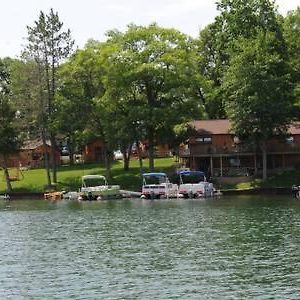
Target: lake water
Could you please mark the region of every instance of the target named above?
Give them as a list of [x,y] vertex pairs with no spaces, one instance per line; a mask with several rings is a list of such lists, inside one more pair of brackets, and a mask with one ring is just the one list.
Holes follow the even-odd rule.
[[52,203],[42,200],[0,202],[0,247],[1,251],[0,278],[0,299],[300,299],[300,201],[289,197],[256,197],[244,196],[242,197],[224,197],[212,200],[127,200],[104,202],[64,202]]

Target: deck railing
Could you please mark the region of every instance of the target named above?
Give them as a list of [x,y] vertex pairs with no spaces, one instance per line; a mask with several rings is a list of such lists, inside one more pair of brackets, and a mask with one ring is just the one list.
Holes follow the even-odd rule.
[[228,167],[224,168],[214,168],[213,171],[213,177],[230,177],[247,176],[252,176],[254,173],[254,168],[252,167]]
[[[260,149],[254,146],[250,145],[227,146],[222,147],[218,146],[210,145],[191,145],[191,147],[187,149],[181,149],[179,152],[179,156],[184,157],[194,156],[201,155],[227,155],[241,153],[261,153]],[[271,154],[272,153],[300,153],[300,145],[279,144],[277,145],[269,145],[267,148],[267,153]]]

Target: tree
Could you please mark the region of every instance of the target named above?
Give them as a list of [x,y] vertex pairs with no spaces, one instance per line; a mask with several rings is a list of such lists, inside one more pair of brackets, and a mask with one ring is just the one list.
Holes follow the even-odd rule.
[[[75,54],[63,65],[60,72],[61,76],[60,88],[59,92],[60,98],[56,103],[57,128],[61,132],[67,133],[70,140],[74,140],[87,141],[86,138],[92,136],[102,138],[105,142],[105,147],[104,151],[107,170],[107,178],[109,174],[111,150],[108,145],[103,121],[104,115],[102,110],[98,111],[94,100],[103,97],[105,91],[103,83],[104,70],[101,53],[102,51],[102,44],[90,39],[83,50],[77,50]],[[112,124],[112,119],[108,119],[108,124]]]
[[[21,136],[22,140],[35,139],[42,137],[44,143],[44,147],[46,148],[46,141],[45,130],[46,126],[45,121],[45,107],[44,103],[45,95],[45,90],[42,84],[42,74],[40,65],[38,64],[24,53],[22,59],[23,60],[6,58],[4,60],[10,71],[10,96],[11,102],[18,115],[18,131],[21,132]],[[45,149],[45,165],[48,185],[51,186],[51,179],[47,153]]]
[[[74,149],[79,146],[78,140],[81,140],[82,132],[88,128],[94,132],[91,119],[94,109],[93,98],[103,95],[102,72],[101,65],[99,61],[97,52],[99,51],[100,43],[90,41],[83,50],[77,50],[61,68],[59,72],[60,78],[58,96],[55,102],[56,113],[53,122],[53,124],[57,131],[66,136],[70,153],[70,160],[72,164]],[[97,136],[97,131],[93,133]]]
[[46,135],[49,134],[52,148],[51,155],[51,160],[53,180],[55,184],[57,180],[55,154],[56,145],[56,141],[54,128],[49,125],[54,113],[54,101],[57,90],[57,71],[60,65],[71,53],[74,42],[71,37],[70,30],[63,31],[63,24],[60,20],[58,14],[51,9],[49,15],[46,15],[41,11],[38,19],[32,27],[27,26],[28,34],[28,44],[25,51],[28,57],[30,57],[35,60],[38,65],[39,75],[40,96],[43,109],[43,114],[41,118],[42,133],[44,144],[45,144]]
[[259,32],[257,39],[249,39],[239,40],[239,44],[240,54],[233,57],[224,79],[223,89],[227,99],[226,105],[227,113],[232,122],[233,133],[242,139],[251,140],[259,144],[262,152],[263,162],[263,179],[267,179],[267,151],[266,144],[269,139],[276,135],[284,134],[286,132],[291,120],[291,111],[293,103],[293,97],[291,96],[292,86],[290,79],[290,70],[283,56],[277,50],[277,39],[273,32]]
[[[202,106],[197,91],[201,86],[202,77],[197,72],[197,56],[191,38],[173,29],[165,29],[153,24],[147,27],[130,25],[125,33],[113,31],[109,33],[105,55],[106,57],[107,75],[105,81],[106,96],[114,107],[122,107],[129,108],[131,113],[126,115],[127,125],[139,124],[140,130],[145,132],[149,147],[149,169],[154,170],[154,147],[158,140],[161,132],[178,124],[201,115]],[[126,126],[126,121],[124,117],[122,125]],[[109,95],[117,95],[113,98]],[[129,127],[125,127],[129,133]],[[116,88],[120,90],[116,93]]]
[[266,31],[274,33],[278,41],[278,45],[284,53],[284,45],[281,25],[278,19],[278,14],[273,1],[267,0],[219,0],[217,3],[217,8],[220,13],[215,19],[215,21],[200,32],[199,41],[199,54],[202,58],[201,72],[211,81],[211,91],[206,98],[206,107],[209,118],[226,118],[224,93],[222,87],[223,77],[229,65],[231,58],[236,55],[239,51],[238,43],[235,42],[241,39],[250,39],[255,38],[260,31]]
[[288,52],[288,60],[289,64],[292,69],[292,80],[295,84],[295,88],[294,93],[297,98],[297,106],[295,110],[295,118],[299,120],[300,112],[300,59],[299,55],[300,51],[300,6],[294,11],[289,12],[284,20],[283,27],[283,32]]
[[18,148],[19,144],[17,132],[14,125],[16,116],[9,99],[10,90],[9,89],[9,74],[7,68],[0,59],[0,137],[1,135],[0,144],[0,153],[2,157],[2,168],[4,169],[4,173],[7,187],[7,192],[11,192],[12,188],[9,176],[7,160],[8,158],[8,154],[15,152]]
[[[130,103],[130,96],[121,86],[110,86],[103,97],[97,100],[96,104],[97,110],[97,115],[102,121],[102,130],[107,146],[107,148],[111,150],[120,148],[123,155],[124,170],[129,170],[129,166],[132,149],[133,144],[139,145],[140,140],[145,140],[145,135],[143,130],[143,126],[140,121],[141,112],[139,107],[133,107]],[[142,163],[141,156],[139,155],[141,165]]]
[[39,77],[39,71],[36,62],[31,60],[5,58],[3,60],[9,69],[10,77],[10,97],[13,108],[17,110],[18,118],[18,124],[23,140],[34,139],[40,137],[40,124],[41,122],[40,117],[42,113],[42,106],[40,102]]

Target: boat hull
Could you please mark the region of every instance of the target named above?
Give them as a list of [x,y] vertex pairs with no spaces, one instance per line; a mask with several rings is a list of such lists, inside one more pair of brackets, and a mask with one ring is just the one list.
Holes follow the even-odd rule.
[[178,194],[178,187],[176,184],[168,183],[166,184],[162,184],[158,185],[152,184],[154,185],[144,185],[142,188],[142,197],[145,198],[149,199],[168,198],[176,198]]
[[210,197],[214,196],[214,188],[212,184],[207,182],[202,182],[194,184],[190,183],[182,184],[179,186],[179,195],[186,198],[195,198],[206,197]]
[[90,200],[88,201],[97,200],[112,199],[121,197],[120,188],[119,186],[113,186],[109,187],[105,186],[103,187],[83,188],[82,188],[79,196],[80,200]]

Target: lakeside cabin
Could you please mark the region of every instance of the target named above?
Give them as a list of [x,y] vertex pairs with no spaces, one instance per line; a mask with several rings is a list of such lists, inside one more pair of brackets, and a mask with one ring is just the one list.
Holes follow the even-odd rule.
[[[45,161],[44,162],[45,156],[45,151],[42,140],[31,140],[25,142],[18,152],[9,155],[7,162],[8,168],[37,168],[44,167]],[[57,165],[60,165],[60,152],[58,148],[55,151],[55,157]],[[49,156],[51,152],[51,146],[50,141],[46,141],[46,152]]]
[[82,156],[83,154],[83,161],[87,163],[103,162],[105,158],[104,147],[104,142],[102,139],[98,138],[92,140],[85,145],[83,151]]
[[[187,143],[180,148],[179,155],[182,164],[195,170],[202,170],[214,178],[228,179],[229,183],[234,183],[236,177],[240,181],[249,181],[246,179],[252,175],[260,175],[262,171],[262,156],[261,151],[257,145],[248,143],[241,141],[231,133],[231,125],[229,120],[223,120],[196,120],[191,123],[195,130],[195,134],[188,139]],[[267,166],[269,174],[275,174],[284,170],[293,169],[300,167],[300,123],[294,123],[289,127],[288,135],[284,138],[274,138],[267,143]]]

